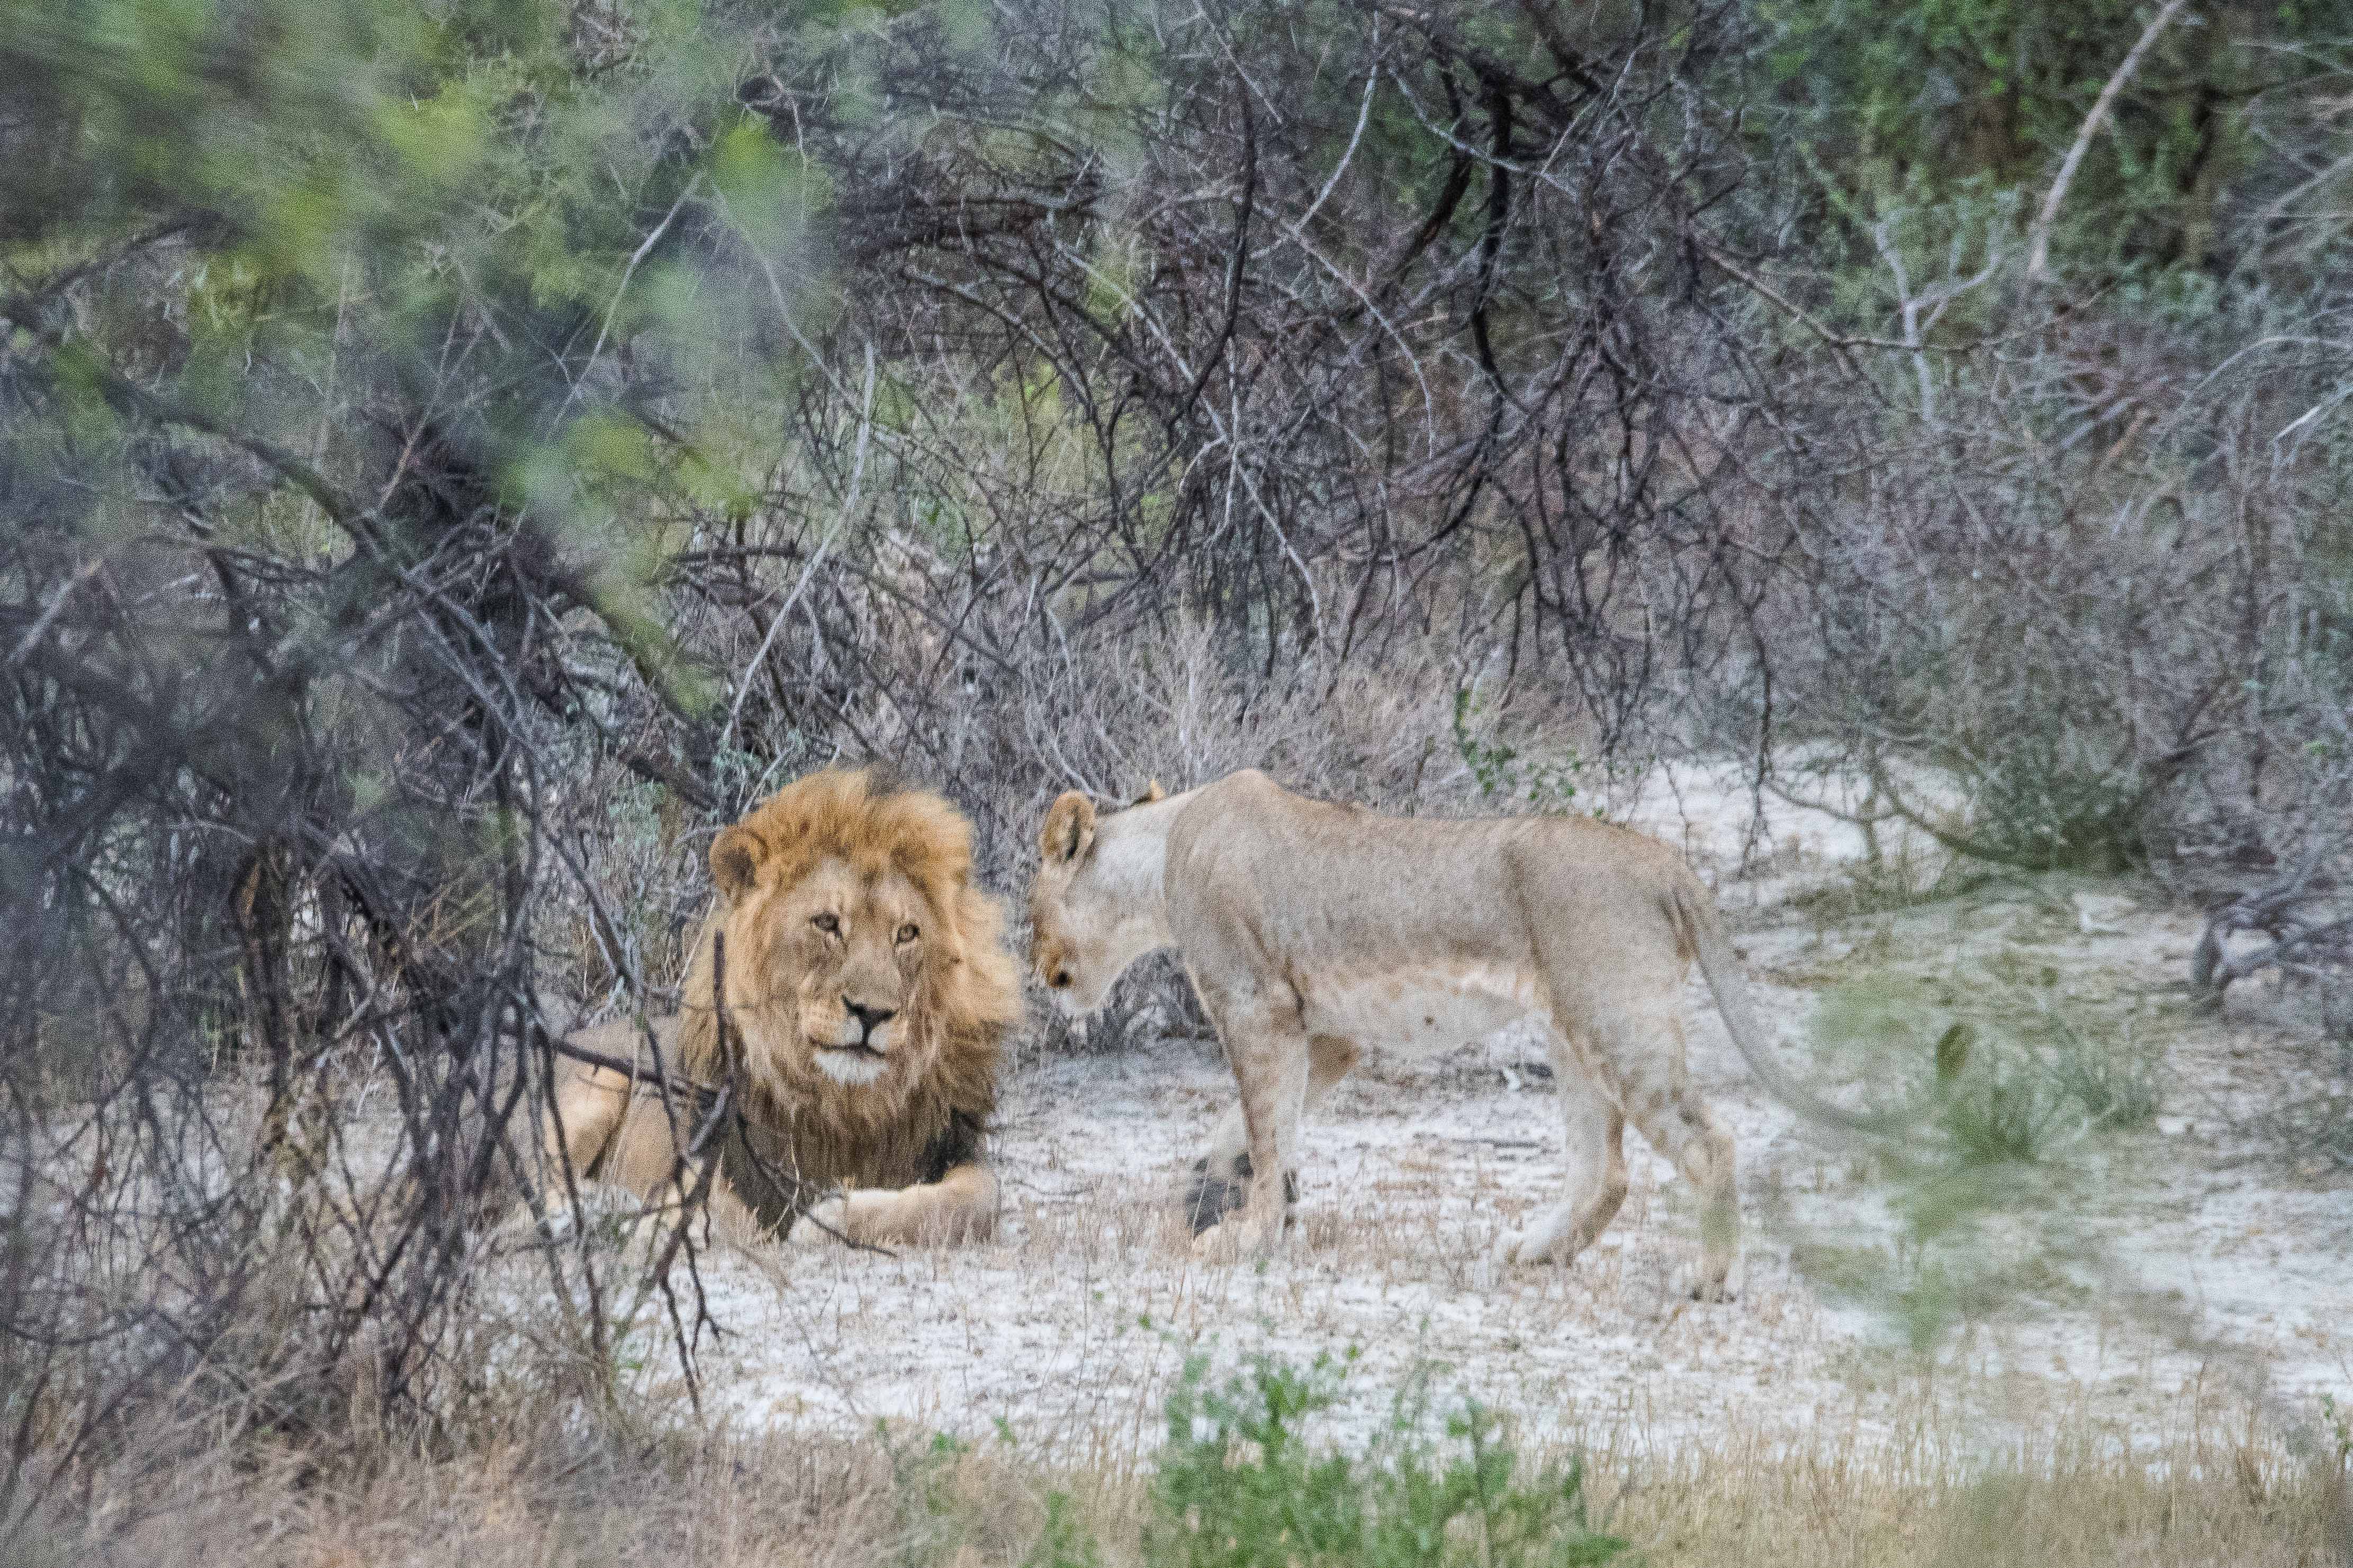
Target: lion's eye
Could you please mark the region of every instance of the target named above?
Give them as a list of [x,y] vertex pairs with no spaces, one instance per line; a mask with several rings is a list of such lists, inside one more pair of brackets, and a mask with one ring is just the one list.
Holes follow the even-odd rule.
[[913,923],[910,922],[902,926],[897,934],[897,942],[902,944],[915,941],[920,934],[919,928]]
[[830,912],[818,914],[812,918],[812,924],[820,931],[829,934],[838,934],[840,929],[838,918]]

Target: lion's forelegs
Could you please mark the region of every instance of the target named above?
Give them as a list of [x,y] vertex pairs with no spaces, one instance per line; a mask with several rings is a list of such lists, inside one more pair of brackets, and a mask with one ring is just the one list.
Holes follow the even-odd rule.
[[[634,1093],[643,1086],[629,1075],[578,1058],[556,1057],[549,1100],[541,1120],[541,1142],[548,1202],[560,1202],[573,1184],[565,1177],[567,1166],[573,1182],[582,1179],[602,1160],[604,1180],[627,1184],[612,1169],[619,1163],[613,1148],[630,1119]],[[617,1020],[572,1034],[570,1042],[617,1060],[640,1059],[646,1027],[636,1020]],[[665,1046],[676,1038],[675,1019],[663,1019],[652,1026]]]
[[[1228,1213],[1244,1205],[1253,1167],[1248,1151],[1248,1124],[1239,1099],[1216,1123],[1201,1156],[1193,1163],[1183,1210],[1196,1235],[1219,1222]],[[1308,1074],[1303,1109],[1311,1110],[1357,1064],[1363,1050],[1355,1041],[1333,1035],[1315,1035],[1308,1041]]]
[[[683,1173],[689,1188],[695,1184],[695,1172],[681,1173],[671,1120],[653,1094],[632,1091],[627,1076],[588,1064],[573,1064],[559,1079],[553,1105],[542,1131],[547,1167],[545,1202],[551,1224],[568,1225],[568,1192],[561,1163],[568,1161],[574,1184],[585,1181],[594,1166],[600,1184],[627,1191],[646,1206],[639,1228],[649,1244],[659,1239],[660,1226],[674,1221],[687,1196],[677,1179]],[[740,1199],[723,1175],[714,1173],[703,1218],[709,1223],[699,1234],[705,1242],[714,1236],[748,1247],[765,1235],[757,1216]],[[681,1107],[676,1135],[682,1135],[691,1124]]]
[[[681,1163],[680,1142],[691,1136],[694,1114],[688,1107],[675,1105],[668,1114],[657,1096],[640,1092],[628,1101],[628,1110],[606,1153],[603,1179],[637,1195],[647,1205],[649,1221],[672,1223],[700,1179],[700,1167]],[[715,1236],[743,1247],[751,1247],[766,1234],[755,1213],[741,1200],[723,1172],[714,1172],[705,1203],[707,1228],[698,1233],[699,1244]]]
[[571,1194],[612,1142],[628,1106],[628,1085],[624,1076],[584,1063],[563,1059],[558,1065],[547,1102],[539,1109],[539,1191],[520,1202],[510,1223],[527,1226],[536,1217],[554,1225],[568,1209]]
[[558,1070],[551,1113],[543,1124],[543,1151],[548,1160],[552,1184],[561,1187],[560,1163],[567,1162],[575,1176],[584,1176],[610,1142],[628,1104],[628,1084],[622,1075],[586,1064],[567,1064]]
[[991,1169],[976,1162],[953,1167],[940,1181],[892,1190],[854,1190],[822,1200],[794,1224],[787,1239],[797,1246],[823,1246],[840,1239],[869,1246],[910,1245],[953,1245],[989,1239],[995,1234],[998,1210],[998,1183]]

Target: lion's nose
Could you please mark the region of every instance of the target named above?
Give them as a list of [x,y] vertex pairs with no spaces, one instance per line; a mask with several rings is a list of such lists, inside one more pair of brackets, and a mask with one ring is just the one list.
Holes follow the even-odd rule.
[[893,1008],[866,1006],[844,998],[845,1008],[860,1023],[863,1038],[871,1040],[878,1030],[897,1014]]

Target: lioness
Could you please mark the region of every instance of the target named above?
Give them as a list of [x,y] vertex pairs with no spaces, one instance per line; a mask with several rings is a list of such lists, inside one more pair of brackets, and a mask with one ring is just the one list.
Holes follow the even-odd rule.
[[1240,1244],[1261,1252],[1279,1244],[1294,1184],[1299,1116],[1348,1071],[1368,1040],[1430,1052],[1455,1047],[1531,1014],[1546,1022],[1567,1131],[1569,1193],[1499,1245],[1501,1262],[1569,1261],[1606,1228],[1628,1190],[1621,1136],[1628,1117],[1703,1194],[1703,1254],[1691,1290],[1700,1300],[1725,1300],[1737,1247],[1734,1143],[1688,1081],[1679,994],[1687,963],[1695,957],[1736,1043],[1770,1089],[1840,1121],[1863,1123],[1796,1088],[1765,1053],[1744,984],[1708,895],[1677,853],[1641,833],[1578,817],[1406,820],[1294,795],[1253,770],[1105,815],[1075,791],[1055,800],[1040,831],[1041,865],[1032,891],[1033,966],[1071,1013],[1097,1009],[1122,971],[1151,950],[1176,945],[1239,1079],[1240,1103],[1212,1131],[1190,1198],[1197,1232],[1240,1208]]
[[[684,1012],[655,1026],[670,1077],[713,1089],[723,1077],[714,997],[714,938],[724,933],[724,1001],[743,1064],[742,1119],[723,1147],[712,1217],[739,1236],[790,1226],[787,1240],[807,1246],[839,1237],[867,1244],[987,1237],[995,1228],[997,1190],[980,1144],[993,1106],[1001,1038],[1021,1012],[1018,971],[1003,946],[998,905],[972,883],[969,825],[948,801],[930,792],[885,788],[865,773],[828,770],[799,779],[715,837],[708,858],[719,896],[696,944],[683,990]],[[575,1036],[574,1042],[607,1058],[640,1063],[641,1079],[578,1060],[563,1060],[546,1134],[550,1150],[581,1172],[648,1195],[666,1190],[677,1168],[678,1142],[699,1116],[692,1095],[675,1091],[667,1110],[652,1085],[653,1060],[635,1026],[623,1021]]]

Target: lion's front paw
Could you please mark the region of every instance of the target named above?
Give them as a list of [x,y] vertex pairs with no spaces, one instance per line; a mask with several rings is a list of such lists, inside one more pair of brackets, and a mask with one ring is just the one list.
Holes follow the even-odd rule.
[[794,1223],[786,1237],[787,1245],[801,1247],[818,1247],[843,1239],[847,1208],[847,1196],[838,1194],[821,1200],[812,1205]]
[[1549,1265],[1566,1268],[1575,1263],[1582,1249],[1575,1230],[1558,1211],[1545,1211],[1518,1230],[1506,1232],[1496,1244],[1493,1257],[1499,1267],[1535,1267]]
[[1247,1216],[1241,1219],[1240,1241],[1245,1257],[1252,1258],[1271,1258],[1282,1251],[1290,1234],[1294,1217],[1291,1205],[1286,1204],[1282,1210],[1270,1215]]

